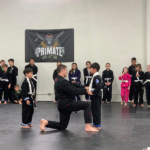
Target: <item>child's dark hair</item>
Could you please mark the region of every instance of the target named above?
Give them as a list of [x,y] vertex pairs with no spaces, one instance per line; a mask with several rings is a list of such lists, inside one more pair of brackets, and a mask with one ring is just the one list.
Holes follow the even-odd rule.
[[136,64],[135,69],[135,71],[138,66],[141,72],[142,71],[142,67],[141,64]]
[[10,62],[10,61],[14,63],[14,59],[9,59],[8,62]]
[[[78,68],[77,63],[72,63],[72,67],[74,65],[76,65],[76,69],[74,70],[78,70]],[[68,72],[73,73],[73,68]]]
[[136,58],[134,57],[130,60],[136,61]]
[[9,65],[5,64],[1,67],[6,68],[8,68],[8,66]]
[[27,74],[29,73],[34,71],[33,70],[29,68],[26,68],[26,70],[25,68],[23,72],[25,76]]
[[122,71],[123,74],[125,68],[127,69],[127,74],[128,72],[128,68],[127,67],[124,67]]
[[98,71],[100,70],[100,65],[98,63],[94,63],[89,67],[95,69]]
[[30,58],[30,62],[31,60],[35,61],[34,58]]

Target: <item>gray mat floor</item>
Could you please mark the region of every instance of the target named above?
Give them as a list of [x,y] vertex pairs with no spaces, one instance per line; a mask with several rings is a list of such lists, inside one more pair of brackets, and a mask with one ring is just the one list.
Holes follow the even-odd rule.
[[2,104],[0,106],[0,150],[62,150],[142,150],[143,148],[150,147],[150,109],[145,102],[145,107],[141,108],[142,107],[133,108],[132,104],[128,104],[128,106],[121,106],[120,103],[102,104],[102,130],[97,133],[84,132],[84,124],[83,111],[79,111],[78,113],[72,113],[70,123],[66,131],[61,131],[53,130],[47,128],[45,133],[41,133],[39,127],[40,123],[40,119],[44,118],[45,119],[59,121],[59,114],[57,108],[57,104],[53,104],[52,102],[37,102],[38,109],[34,111],[33,122],[34,127],[30,129],[22,129],[20,123],[21,125],[21,105],[11,104],[6,105]]

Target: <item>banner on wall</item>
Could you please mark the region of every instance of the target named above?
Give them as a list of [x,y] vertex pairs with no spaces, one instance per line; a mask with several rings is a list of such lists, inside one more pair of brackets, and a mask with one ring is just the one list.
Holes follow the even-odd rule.
[[26,30],[25,33],[25,62],[29,62],[30,58],[34,58],[35,62],[59,62],[57,61],[66,62],[73,62],[74,60],[74,29],[59,29],[55,30]]

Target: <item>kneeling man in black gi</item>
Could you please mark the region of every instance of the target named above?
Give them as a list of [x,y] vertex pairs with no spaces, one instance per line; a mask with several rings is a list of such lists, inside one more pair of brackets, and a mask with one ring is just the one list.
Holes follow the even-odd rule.
[[74,83],[72,83],[65,79],[63,78],[67,77],[68,71],[67,73],[67,68],[66,66],[61,64],[62,65],[59,65],[57,69],[58,73],[58,75],[56,79],[55,80],[56,95],[57,95],[59,99],[58,102],[58,108],[60,115],[60,122],[50,121],[42,119],[41,122],[40,128],[42,131],[46,131],[43,129],[46,127],[55,129],[60,130],[65,130],[67,127],[69,123],[71,113],[75,111],[84,110],[85,127],[85,131],[99,131],[90,125],[91,121],[91,111],[90,104],[86,102],[78,101],[73,101],[73,97],[76,95],[84,95],[87,93],[88,93],[89,88],[84,86],[85,85],[81,85]]

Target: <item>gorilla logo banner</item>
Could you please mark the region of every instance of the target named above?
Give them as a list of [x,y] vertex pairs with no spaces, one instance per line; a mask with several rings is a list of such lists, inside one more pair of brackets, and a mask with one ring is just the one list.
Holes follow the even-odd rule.
[[25,33],[25,62],[29,62],[30,58],[34,58],[35,62],[59,62],[57,61],[66,62],[73,62],[74,60],[74,29],[59,29],[55,30],[26,30]]

